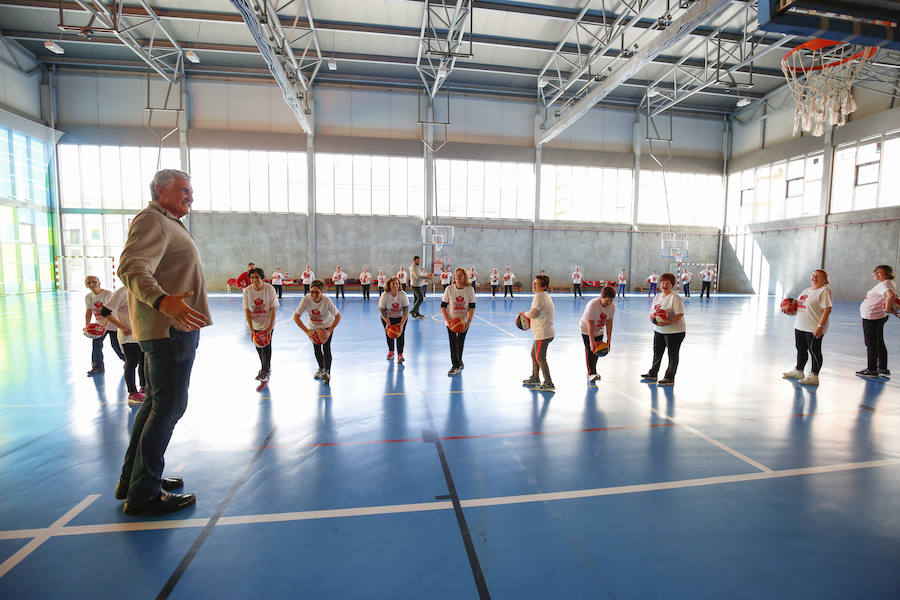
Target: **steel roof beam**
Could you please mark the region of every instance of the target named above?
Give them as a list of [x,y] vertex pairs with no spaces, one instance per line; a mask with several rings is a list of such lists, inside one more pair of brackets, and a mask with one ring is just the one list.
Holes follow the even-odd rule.
[[[416,61],[416,69],[430,98],[434,98],[438,91],[453,71],[458,57],[472,57],[471,26],[472,0],[430,0],[426,0],[420,32]],[[468,52],[465,51],[466,29],[467,23],[470,29]]]

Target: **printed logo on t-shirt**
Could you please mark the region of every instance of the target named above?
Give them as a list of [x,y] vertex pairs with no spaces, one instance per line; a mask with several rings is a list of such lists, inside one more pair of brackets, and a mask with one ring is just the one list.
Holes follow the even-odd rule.
[[94,303],[94,308],[93,313],[96,315],[100,315],[103,307],[103,303],[98,301]]
[[392,310],[395,311],[399,310],[399,303],[395,303],[397,302],[393,303],[392,304]]
[[322,322],[322,318],[319,310],[317,309],[311,309],[310,311],[310,315],[311,321]]
[[258,306],[262,305],[264,301],[263,300],[258,298],[254,300],[254,304]]
[[798,299],[798,303],[797,310],[805,310],[807,309],[806,302],[808,295],[801,295]]
[[601,327],[604,326],[607,320],[607,315],[604,313],[600,313],[599,323]]

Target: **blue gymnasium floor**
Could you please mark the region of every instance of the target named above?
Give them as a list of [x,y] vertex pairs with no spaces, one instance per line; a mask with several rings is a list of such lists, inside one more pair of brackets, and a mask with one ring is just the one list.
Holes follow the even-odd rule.
[[[555,293],[557,338],[548,349],[556,394],[537,393],[519,384],[530,372],[529,337],[512,326],[513,316],[531,303],[527,295],[509,302],[480,295],[461,376],[451,378],[445,327],[435,317],[409,323],[405,366],[388,363],[375,302],[348,296],[335,340],[331,387],[313,381],[314,352],[290,320],[300,296],[286,295],[274,336],[273,377],[267,391],[255,393],[256,353],[247,338],[239,294],[212,297],[215,325],[202,332],[187,411],[167,452],[167,473],[181,475],[198,498],[197,506],[163,518],[126,517],[112,494],[135,410],[128,406],[118,360],[106,346],[107,375],[88,379],[90,344],[82,335],[83,295],[64,293],[1,298],[0,467],[0,598],[531,598],[899,598],[900,588],[900,399],[897,380],[864,380],[852,374],[864,365],[865,353],[856,303],[838,303],[824,345],[825,363],[818,390],[780,379],[794,361],[792,320],[778,312],[775,298],[727,296],[687,304],[688,332],[675,388],[658,388],[638,381],[650,363],[651,333],[645,296],[618,300],[611,354],[600,360],[601,383],[587,384],[578,321],[586,301]],[[899,324],[893,317],[886,328],[890,354],[900,378]],[[438,314],[438,297],[430,294],[423,313]]]

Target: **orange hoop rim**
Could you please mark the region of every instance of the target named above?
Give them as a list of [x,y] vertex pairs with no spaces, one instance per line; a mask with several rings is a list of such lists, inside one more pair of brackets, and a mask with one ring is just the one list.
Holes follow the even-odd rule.
[[795,73],[801,72],[805,73],[839,66],[848,62],[862,58],[869,59],[877,52],[878,47],[866,47],[862,50],[846,58],[821,65],[813,65],[809,67],[794,67],[787,64],[787,60],[791,55],[800,50],[816,51],[831,46],[835,46],[846,42],[843,42],[825,39],[812,39],[797,46],[786,53],[782,60],[782,67]]

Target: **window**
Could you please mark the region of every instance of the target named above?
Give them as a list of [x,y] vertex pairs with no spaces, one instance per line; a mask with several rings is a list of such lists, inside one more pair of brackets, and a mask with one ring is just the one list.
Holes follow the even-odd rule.
[[659,224],[714,226],[721,226],[724,204],[724,193],[721,183],[721,176],[704,174],[651,171],[643,171],[640,178],[640,196],[638,220],[642,223]]

